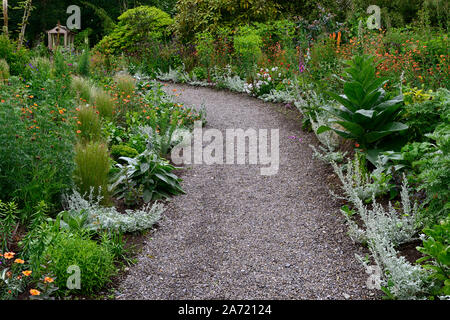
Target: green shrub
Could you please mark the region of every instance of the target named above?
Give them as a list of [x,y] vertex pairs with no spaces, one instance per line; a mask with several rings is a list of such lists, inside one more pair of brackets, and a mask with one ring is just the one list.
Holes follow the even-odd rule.
[[203,32],[196,35],[196,49],[200,64],[205,68],[206,68],[208,76],[208,80],[210,80],[210,70],[211,66],[214,62],[214,54],[215,50],[214,45],[214,39],[210,32]]
[[126,145],[113,145],[111,148],[111,156],[116,160],[120,158],[120,157],[124,157],[133,158],[137,156],[138,155],[138,151],[135,149]]
[[79,59],[78,66],[78,74],[80,74],[82,76],[88,77],[90,72],[90,56],[89,49],[86,47],[83,51]]
[[74,180],[80,193],[84,195],[90,194],[91,190],[93,191],[93,195],[96,196],[101,195],[103,198],[103,203],[109,203],[108,182],[108,175],[110,167],[110,160],[107,147],[105,144],[98,142],[91,142],[85,145],[81,144],[76,145],[75,164],[76,162],[75,176]]
[[158,42],[167,38],[169,34],[169,26],[172,26],[173,21],[168,14],[154,7],[145,6],[142,6],[125,11],[118,19],[119,23],[110,34],[103,38],[96,47],[100,51],[104,53],[116,53],[140,51],[142,47],[145,47],[154,42]]
[[[402,117],[405,120],[409,127],[408,132],[409,141],[423,141],[426,133],[432,133],[441,122],[446,120],[450,114],[450,91],[444,88],[440,88],[436,92],[432,93],[422,94],[423,90],[414,90],[404,93],[405,97],[411,100],[411,102],[405,105]],[[411,97],[411,93],[413,93],[414,97]],[[417,98],[424,96],[424,98]]]
[[176,10],[177,14],[175,18],[174,29],[183,42],[188,42],[192,41],[196,33],[206,31],[214,32],[221,27],[231,27],[258,21],[260,22],[274,19],[279,12],[279,6],[275,1],[259,0],[252,0],[245,3],[239,0],[218,1],[214,0],[206,0],[202,1],[192,0],[177,0]]
[[450,296],[450,218],[448,217],[440,223],[430,228],[426,228],[424,231],[427,237],[423,241],[422,247],[417,248],[419,251],[426,255],[426,256],[417,262],[429,262],[423,267],[431,271],[429,278],[431,291],[430,293],[434,296]]
[[15,76],[21,75],[30,58],[30,54],[28,50],[22,47],[21,49],[17,49],[17,44],[9,40],[6,36],[0,34],[0,59],[5,59],[7,63],[8,63],[10,67],[10,71],[11,75],[17,75]]
[[237,59],[242,67],[243,72],[240,76],[254,78],[254,70],[256,69],[256,65],[258,61],[262,55],[262,39],[258,34],[255,29],[248,27],[242,27],[237,34],[234,39],[234,43],[235,53]]
[[450,184],[450,124],[443,123],[438,126],[433,134],[426,135],[435,142],[436,148],[431,152],[424,154],[423,158],[413,163],[415,170],[419,172],[418,178],[421,182],[420,189],[426,190],[427,198],[425,202],[426,207],[423,215],[423,219],[426,225],[436,223],[447,216],[450,211],[450,205],[449,201],[450,195],[450,190],[448,187]]
[[193,67],[192,73],[195,77],[198,80],[202,81],[207,79],[207,71],[202,67],[195,67],[194,69]]
[[77,133],[79,138],[84,142],[94,141],[98,141],[102,139],[102,129],[100,120],[99,116],[94,108],[87,106],[81,107],[77,113],[77,121],[78,119],[77,126],[78,130]]
[[60,48],[57,48],[55,51],[53,59],[54,59],[54,73],[56,78],[65,79],[69,79],[68,73],[69,73],[68,65],[65,58],[63,53],[62,53]]
[[5,59],[0,59],[0,84],[5,83],[8,81],[10,75],[9,72],[9,66]]
[[114,265],[114,255],[108,250],[108,246],[102,244],[98,244],[94,241],[86,238],[78,234],[73,234],[66,232],[62,232],[58,237],[58,241],[54,241],[45,251],[43,255],[46,263],[48,271],[56,275],[56,282],[60,290],[66,290],[72,292],[67,286],[68,279],[74,271],[69,269],[70,266],[75,266],[79,268],[80,272],[80,289],[74,289],[74,292],[85,294],[91,294],[101,289],[110,282],[110,278],[116,273],[116,269]]

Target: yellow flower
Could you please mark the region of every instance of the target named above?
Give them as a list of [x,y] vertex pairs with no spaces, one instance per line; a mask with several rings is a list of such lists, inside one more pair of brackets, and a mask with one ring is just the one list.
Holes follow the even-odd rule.
[[4,254],[4,258],[7,259],[12,259],[14,257],[15,253],[13,252],[7,252]]
[[40,295],[40,291],[39,291],[35,289],[30,289],[30,291],[29,291],[32,296],[35,296]]
[[32,271],[31,270],[27,270],[22,272],[26,277],[27,275],[27,277],[31,275]]
[[44,280],[45,283],[50,283],[54,282],[54,279],[50,277],[45,277]]

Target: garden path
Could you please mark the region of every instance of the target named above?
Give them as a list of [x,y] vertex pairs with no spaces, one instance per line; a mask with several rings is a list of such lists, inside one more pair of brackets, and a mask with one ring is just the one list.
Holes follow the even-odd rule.
[[176,100],[188,106],[206,106],[208,128],[220,129],[224,134],[227,128],[279,129],[280,143],[280,166],[278,174],[270,176],[261,176],[259,165],[186,165],[182,173],[183,187],[187,194],[175,197],[169,204],[158,229],[147,241],[138,258],[138,263],[132,267],[116,292],[117,299],[371,299],[375,292],[365,287],[368,276],[354,254],[362,252],[361,248],[353,243],[346,234],[346,227],[339,211],[340,203],[329,194],[329,183],[332,179],[330,167],[314,159],[309,144],[317,145],[315,135],[301,131],[298,111],[288,109],[284,105],[268,103],[240,94],[168,83],[164,89],[169,93],[177,93]]

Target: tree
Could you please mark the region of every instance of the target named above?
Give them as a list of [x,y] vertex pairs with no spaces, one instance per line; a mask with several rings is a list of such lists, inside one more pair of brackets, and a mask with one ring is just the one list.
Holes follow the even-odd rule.
[[32,4],[32,0],[28,0],[24,1],[19,4],[22,5],[24,9],[24,15],[23,13],[22,23],[20,24],[21,30],[19,35],[18,46],[18,50],[22,47],[25,35],[26,26],[28,23],[29,18],[32,10],[33,10]]
[[5,36],[8,37],[8,0],[3,0],[3,14],[4,22],[3,31]]

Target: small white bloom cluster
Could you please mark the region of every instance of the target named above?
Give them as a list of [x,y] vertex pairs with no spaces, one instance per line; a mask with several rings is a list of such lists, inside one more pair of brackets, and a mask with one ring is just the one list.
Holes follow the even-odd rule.
[[88,223],[91,229],[110,230],[117,230],[123,232],[133,232],[151,228],[161,217],[165,207],[160,203],[149,204],[138,210],[126,210],[126,214],[123,214],[117,211],[115,207],[104,207],[100,205],[101,197],[96,198],[90,193],[87,200],[82,197],[77,191],[74,191],[72,195],[65,197],[66,209],[75,214],[88,213]]

